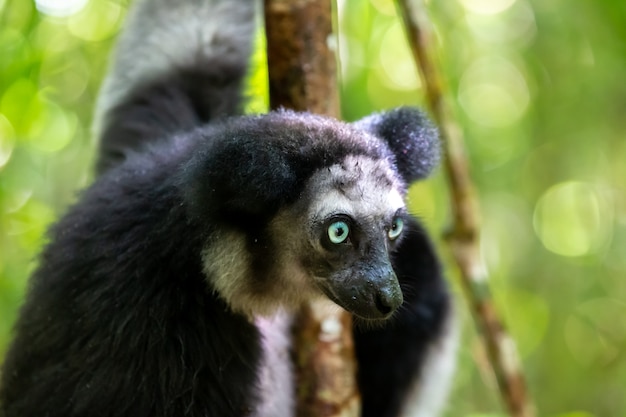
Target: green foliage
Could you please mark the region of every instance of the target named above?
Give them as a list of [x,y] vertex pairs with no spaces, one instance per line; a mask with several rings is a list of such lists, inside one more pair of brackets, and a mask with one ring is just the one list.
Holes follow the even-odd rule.
[[[113,35],[119,27],[124,9],[121,4],[101,1],[89,3],[82,12],[67,18],[53,18],[40,15],[30,1],[0,1],[0,357],[5,350],[12,326],[37,254],[44,241],[47,227],[73,199],[76,192],[89,182],[93,143],[89,135],[91,113]],[[99,24],[93,25],[94,13],[98,14]],[[117,10],[117,15],[109,13],[104,10]]]
[[[448,87],[450,103],[465,135],[483,215],[482,252],[496,301],[516,341],[540,415],[560,417],[621,416],[626,411],[626,363],[623,358],[626,345],[626,140],[626,82],[626,3],[621,0],[592,1],[484,0],[433,1],[426,2],[434,26],[438,58]],[[128,4],[122,0],[93,0],[66,17],[40,13],[29,0],[0,0],[0,357],[8,342],[11,326],[48,225],[74,200],[75,193],[90,182],[94,147],[89,128],[95,99],[115,33],[119,31]],[[392,0],[343,0],[338,3],[343,116],[350,121],[376,110],[404,104],[421,105],[425,99]],[[460,294],[458,311],[466,326],[459,355],[460,366],[449,412],[449,416],[499,416],[502,411],[494,383]],[[416,185],[410,190],[411,206],[437,235],[450,222],[445,182],[440,174],[432,181]],[[264,71],[253,72],[248,90],[256,97],[248,111],[258,112],[267,106]],[[254,63],[263,63],[262,53],[255,54]],[[449,276],[454,283],[455,271],[449,267]]]

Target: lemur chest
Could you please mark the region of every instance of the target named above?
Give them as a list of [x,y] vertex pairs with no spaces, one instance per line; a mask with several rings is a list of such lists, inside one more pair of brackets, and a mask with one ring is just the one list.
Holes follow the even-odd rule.
[[287,313],[281,312],[269,318],[257,318],[255,321],[260,333],[261,358],[259,363],[258,384],[259,404],[250,415],[254,417],[289,417],[295,414],[295,398],[294,376],[291,355],[291,316]]

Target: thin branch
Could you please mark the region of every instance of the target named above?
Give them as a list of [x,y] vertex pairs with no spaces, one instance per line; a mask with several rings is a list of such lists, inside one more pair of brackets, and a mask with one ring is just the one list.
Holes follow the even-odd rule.
[[[328,41],[333,36],[330,0],[265,0],[265,25],[266,29],[270,101],[270,108],[283,107],[301,111],[307,111],[339,118],[339,105],[334,51],[330,50]],[[298,393],[297,415],[301,417],[355,417],[359,415],[360,399],[355,381],[356,365],[352,335],[351,317],[346,312],[316,304],[304,306],[294,324],[294,362],[296,369]]]
[[517,354],[515,343],[506,330],[497,314],[491,294],[487,274],[479,255],[479,212],[471,179],[461,131],[455,124],[444,102],[442,85],[437,70],[429,52],[427,34],[422,23],[426,14],[420,0],[398,0],[399,9],[407,32],[412,53],[425,87],[429,106],[433,117],[439,126],[444,147],[445,171],[447,175],[453,213],[453,224],[446,237],[460,271],[461,281],[477,327],[486,347],[487,353],[497,381],[503,401],[512,417],[533,417],[535,413],[532,401],[527,391],[524,375]]

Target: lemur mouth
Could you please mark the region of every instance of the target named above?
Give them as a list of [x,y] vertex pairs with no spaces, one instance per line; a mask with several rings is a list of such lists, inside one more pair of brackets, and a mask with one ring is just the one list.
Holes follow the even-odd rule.
[[392,316],[402,303],[404,299],[394,274],[393,280],[387,280],[386,285],[374,285],[371,280],[361,280],[361,285],[351,285],[346,288],[339,286],[332,288],[332,285],[322,285],[321,288],[325,295],[332,301],[350,313],[364,320],[385,320]]

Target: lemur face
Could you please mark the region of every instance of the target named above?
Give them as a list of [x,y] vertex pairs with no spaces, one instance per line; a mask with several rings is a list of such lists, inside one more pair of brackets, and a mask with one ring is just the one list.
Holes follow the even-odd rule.
[[390,253],[402,239],[406,213],[403,198],[403,185],[398,181],[386,160],[376,160],[361,156],[347,156],[342,163],[318,170],[309,180],[298,201],[280,211],[270,223],[264,236],[258,240],[242,232],[232,231],[218,237],[214,245],[209,245],[205,253],[206,259],[219,260],[204,264],[214,287],[234,309],[249,314],[272,314],[278,306],[296,307],[306,300],[325,295],[343,308],[361,318],[377,320],[389,318],[404,300],[390,258]]
[[390,258],[390,253],[402,237],[404,221],[406,214],[401,187],[384,159],[376,161],[364,157],[350,156],[340,164],[332,166],[316,174],[310,181],[309,189],[316,198],[310,201],[308,212],[308,239],[311,252],[304,255],[304,263],[316,284],[330,299],[357,316],[366,319],[383,319],[389,317],[402,304],[403,298]]

